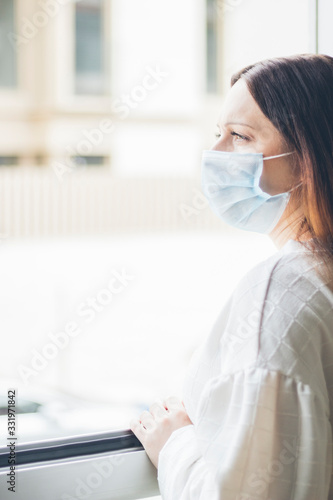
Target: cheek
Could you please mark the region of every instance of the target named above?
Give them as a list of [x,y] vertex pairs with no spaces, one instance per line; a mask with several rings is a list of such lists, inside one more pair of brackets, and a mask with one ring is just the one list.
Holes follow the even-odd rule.
[[260,187],[263,191],[273,195],[288,191],[292,186],[294,182],[294,177],[291,170],[290,165],[282,158],[280,159],[275,159],[264,162],[263,172],[262,173],[259,184]]
[[281,140],[279,136],[276,131],[269,126],[265,126],[261,127],[260,132],[258,135],[258,144],[262,149],[263,151],[270,150],[268,151],[276,150],[280,150],[281,142]]

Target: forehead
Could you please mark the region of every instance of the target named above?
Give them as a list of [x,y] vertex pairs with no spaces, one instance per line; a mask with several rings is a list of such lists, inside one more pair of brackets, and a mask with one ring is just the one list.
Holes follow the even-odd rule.
[[258,130],[269,127],[273,129],[275,128],[268,118],[263,113],[258,105],[250,93],[244,80],[240,79],[236,83],[229,91],[224,102],[219,118],[219,124],[222,126],[229,122],[242,123],[247,124]]

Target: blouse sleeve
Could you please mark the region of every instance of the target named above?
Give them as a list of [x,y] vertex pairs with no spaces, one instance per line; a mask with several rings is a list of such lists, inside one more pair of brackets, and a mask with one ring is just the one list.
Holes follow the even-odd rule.
[[162,500],[327,500],[332,472],[332,432],[324,397],[320,394],[315,394],[309,386],[279,372],[257,367],[252,367],[235,373],[211,379],[204,388],[196,413],[195,424],[176,430],[163,447],[159,457],[158,478]]

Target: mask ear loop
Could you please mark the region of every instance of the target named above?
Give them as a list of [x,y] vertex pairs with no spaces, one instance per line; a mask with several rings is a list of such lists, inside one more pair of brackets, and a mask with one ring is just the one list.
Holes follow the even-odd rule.
[[[281,157],[290,155],[295,153],[297,151],[291,151],[293,152],[289,152],[278,155],[273,156],[269,157],[264,157],[263,160],[268,160]],[[301,182],[295,186],[291,189],[286,192],[290,192],[294,190],[298,187],[304,183],[302,182]]]
[[293,152],[289,152],[273,156],[267,157],[263,157],[263,160],[267,160],[281,157],[293,154],[297,151],[291,151]]
[[294,190],[298,187],[304,183],[302,182],[301,182],[288,191],[289,192],[293,191]]

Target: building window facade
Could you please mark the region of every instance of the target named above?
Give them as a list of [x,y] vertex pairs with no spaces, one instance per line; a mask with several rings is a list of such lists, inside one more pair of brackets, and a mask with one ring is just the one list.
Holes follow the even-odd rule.
[[75,94],[100,95],[105,93],[105,48],[103,23],[104,13],[103,0],[82,0],[75,5]]
[[15,50],[8,38],[8,34],[15,31],[15,0],[1,0],[0,3],[0,65],[1,69],[0,74],[0,87],[7,87],[11,88],[17,86],[17,59]]

